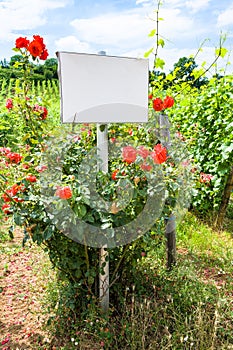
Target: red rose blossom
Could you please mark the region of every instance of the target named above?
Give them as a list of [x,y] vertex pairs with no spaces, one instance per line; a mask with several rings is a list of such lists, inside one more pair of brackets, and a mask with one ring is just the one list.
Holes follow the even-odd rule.
[[46,60],[49,54],[48,53],[47,49],[44,49],[39,57],[41,60]]
[[72,197],[72,192],[69,186],[64,186],[66,187],[58,187],[55,193],[55,195],[61,198],[62,199],[68,199]]
[[30,174],[26,176],[26,180],[32,183],[32,182],[36,182],[37,180],[36,176]]
[[1,197],[5,203],[8,202],[12,201],[11,200],[11,199],[8,194],[4,193],[3,193]]
[[164,105],[164,109],[169,108],[171,108],[174,104],[174,99],[172,97],[168,96],[165,97],[167,98],[165,98],[163,103]]
[[6,102],[6,108],[9,110],[13,108],[13,102],[11,98],[8,98]]
[[21,48],[27,48],[29,44],[29,40],[25,37],[21,37],[17,38],[15,43],[15,47],[20,49]]
[[153,101],[153,109],[156,111],[162,111],[164,107],[163,106],[163,101],[159,98],[155,98]]
[[6,155],[11,152],[11,149],[10,148],[2,147],[0,149],[0,153],[4,155]]
[[117,174],[119,171],[119,169],[117,169],[112,173],[111,177],[113,181],[114,179],[114,181],[117,180]]
[[140,165],[142,166],[140,166],[142,170],[147,171],[151,171],[152,170],[152,166],[148,164],[144,163],[142,164]]
[[203,183],[208,183],[213,179],[213,175],[204,173],[205,172],[201,172],[200,175],[200,182]]
[[160,164],[164,163],[167,159],[167,152],[166,148],[161,145],[162,144],[158,144],[154,147],[154,151],[152,153],[151,151],[151,156],[155,164]]
[[131,146],[125,146],[122,151],[123,162],[124,161],[128,163],[128,164],[132,163],[136,160],[137,152],[135,148]]
[[140,146],[138,150],[137,151],[138,154],[144,159],[145,159],[149,156],[150,152],[150,151],[143,146]]
[[48,167],[45,165],[40,165],[38,166],[34,169],[40,173],[46,170],[47,170]]
[[48,115],[48,111],[46,107],[40,106],[37,104],[34,106],[34,111],[39,112],[40,114],[40,118],[41,120],[45,120],[46,119]]
[[5,215],[10,213],[10,209],[9,211],[10,207],[10,204],[4,203],[1,208],[2,208],[2,210]]
[[43,52],[44,48],[43,44],[39,41],[37,40],[33,40],[33,41],[29,43],[28,48],[28,50],[30,53],[34,58],[39,57]]
[[16,163],[17,164],[21,161],[22,157],[23,156],[18,153],[10,152],[6,154],[6,156],[12,163]]

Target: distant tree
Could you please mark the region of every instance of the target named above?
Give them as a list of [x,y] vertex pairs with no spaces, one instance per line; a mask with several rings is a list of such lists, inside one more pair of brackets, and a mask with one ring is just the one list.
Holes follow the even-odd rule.
[[5,58],[4,59],[0,61],[0,66],[3,68],[9,68],[9,64]]
[[50,58],[46,60],[44,64],[45,67],[52,68],[56,68],[57,70],[57,67],[58,63],[56,58]]
[[23,57],[21,56],[23,55],[15,55],[11,57],[10,60],[9,65],[11,66],[15,66],[13,65],[17,62],[21,62]]
[[[49,79],[53,78],[54,79],[58,79],[57,68],[58,70],[58,62],[56,58],[50,58],[46,60],[44,64],[45,70],[45,77],[49,77]],[[51,73],[52,71],[52,75],[50,78]]]
[[205,77],[201,76],[201,77],[196,79],[193,73],[193,72],[198,66],[194,59],[195,58],[189,57],[190,58],[184,57],[183,57],[178,60],[178,62],[174,64],[174,68],[172,72],[170,73],[173,73],[176,69],[176,81],[184,81],[188,82],[191,86],[198,88],[199,88],[203,85],[205,85],[208,83],[208,79]]
[[[44,64],[36,64],[33,62],[30,63],[31,69],[31,79],[33,79],[36,83],[36,81],[40,81],[54,79],[58,79],[57,69],[58,67],[58,63],[56,58],[50,58],[46,60]],[[21,62],[23,57],[21,57],[23,56],[18,54],[11,57],[9,62],[6,61],[6,59],[0,61],[0,80],[5,79],[9,82],[9,79],[16,79],[22,76],[22,73],[20,69],[16,69],[15,67],[15,63],[17,62]]]

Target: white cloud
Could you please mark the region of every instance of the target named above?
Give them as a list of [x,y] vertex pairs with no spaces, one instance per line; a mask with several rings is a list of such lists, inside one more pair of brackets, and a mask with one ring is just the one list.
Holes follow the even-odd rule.
[[136,5],[141,5],[145,6],[150,5],[152,4],[152,0],[136,0]]
[[[144,48],[144,52],[152,46],[155,42],[155,38],[148,38],[148,35],[151,30],[156,27],[156,22],[154,16],[154,7],[143,7],[125,11],[105,14],[104,16],[76,19],[70,23],[75,30],[75,34],[79,40],[90,43],[91,46],[101,46],[105,49],[109,50],[113,50],[117,49],[123,53],[134,50],[137,48]],[[161,8],[161,12],[160,17],[165,19],[159,23],[159,34],[162,34],[165,38],[175,42],[177,38],[185,38],[197,35],[198,31],[192,18],[183,15],[180,9]]]
[[20,31],[27,30],[39,27],[44,25],[48,20],[45,16],[45,11],[63,7],[67,4],[67,0],[33,0],[33,4],[31,0],[8,0],[0,2],[0,22],[1,24],[0,39],[8,41],[15,37],[12,33],[15,31]]
[[150,30],[151,22],[142,14],[136,11],[126,11],[119,13],[110,13],[105,15],[92,18],[76,19],[71,22],[71,25],[75,28],[77,35],[80,39],[94,44],[106,46],[127,48],[128,46],[131,47],[140,46],[144,42]]
[[195,13],[207,8],[209,6],[210,0],[188,0],[190,1],[186,1],[185,6],[186,4],[186,7],[191,9],[193,13],[194,12]]
[[228,8],[224,10],[224,11],[219,14],[217,21],[217,26],[220,27],[224,27],[233,24],[233,4]]
[[89,44],[85,42],[82,42],[79,40],[74,36],[68,36],[59,39],[55,41],[56,51],[62,51],[75,52],[90,53],[91,51]]

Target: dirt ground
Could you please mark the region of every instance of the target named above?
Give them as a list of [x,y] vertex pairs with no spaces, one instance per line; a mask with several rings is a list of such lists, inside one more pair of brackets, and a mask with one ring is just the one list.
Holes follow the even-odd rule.
[[5,246],[0,258],[0,350],[11,350],[16,349],[20,350],[33,349],[49,349],[49,347],[45,324],[46,322],[46,311],[43,307],[41,301],[45,292],[46,283],[51,275],[44,273],[42,279],[39,271],[42,260],[47,259],[42,250],[35,246],[22,248],[22,232],[16,231],[14,239],[10,242],[6,242]]

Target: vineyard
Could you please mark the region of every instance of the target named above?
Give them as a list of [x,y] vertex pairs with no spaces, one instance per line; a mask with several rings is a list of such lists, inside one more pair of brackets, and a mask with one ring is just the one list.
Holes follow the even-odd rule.
[[[41,82],[40,80],[36,81],[31,81],[31,83],[30,94],[34,96],[43,96],[43,97],[46,101],[50,101],[54,103],[59,103],[59,84],[58,80],[52,79],[54,80],[44,80]],[[0,82],[0,101],[1,105],[6,103],[6,99],[12,97],[13,94],[14,96],[15,90],[20,83],[21,82],[17,79],[11,78],[8,84],[8,80],[3,78]]]

